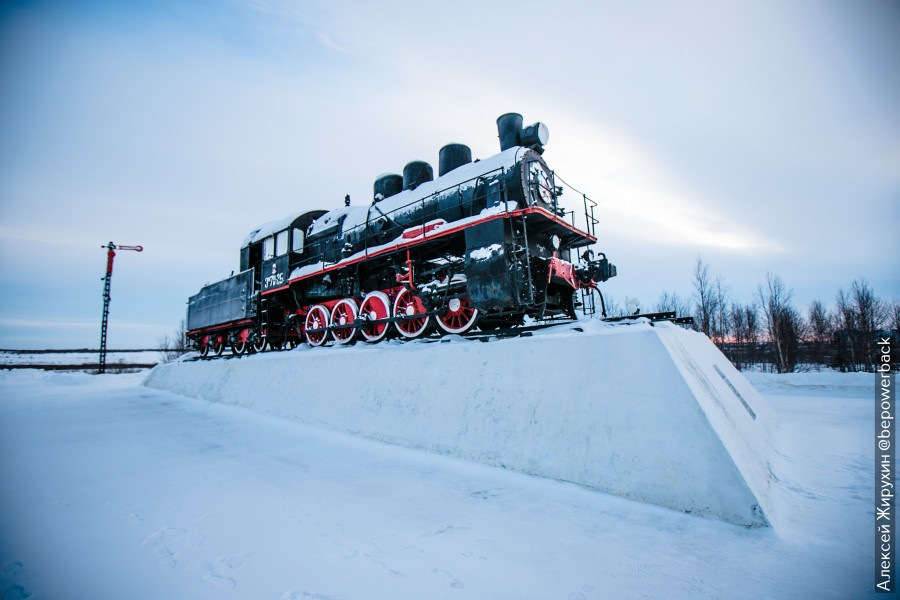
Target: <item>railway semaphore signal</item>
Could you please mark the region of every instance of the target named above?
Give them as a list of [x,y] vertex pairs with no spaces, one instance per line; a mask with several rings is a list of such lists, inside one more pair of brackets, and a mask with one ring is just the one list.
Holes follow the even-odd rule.
[[116,254],[115,250],[127,250],[139,252],[143,250],[142,246],[117,245],[110,241],[107,245],[100,247],[108,249],[106,272],[104,278],[104,289],[103,296],[104,300],[101,329],[101,336],[98,373],[105,373],[107,349],[107,341],[108,319],[110,299],[110,290],[114,259]]

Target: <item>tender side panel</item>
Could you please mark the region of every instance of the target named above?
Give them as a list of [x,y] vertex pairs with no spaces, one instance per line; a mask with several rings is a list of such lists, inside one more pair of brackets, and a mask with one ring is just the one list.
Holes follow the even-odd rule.
[[189,298],[187,316],[187,330],[191,331],[229,322],[255,317],[255,305],[249,300],[253,289],[254,269],[249,269],[222,281],[205,286],[198,294]]

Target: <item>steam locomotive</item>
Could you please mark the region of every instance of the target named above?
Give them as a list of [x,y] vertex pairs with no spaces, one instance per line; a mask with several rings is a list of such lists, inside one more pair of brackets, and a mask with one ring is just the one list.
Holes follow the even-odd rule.
[[[186,338],[202,356],[219,355],[228,347],[234,355],[306,343],[315,346],[380,341],[392,335],[414,340],[435,330],[440,334],[463,334],[477,327],[485,331],[521,325],[527,316],[538,321],[576,316],[576,291],[592,291],[617,273],[604,254],[595,255],[588,247],[597,242],[593,233],[577,228],[557,202],[562,190],[542,156],[550,134],[543,122],[523,127],[523,116],[511,112],[497,119],[501,153],[473,163],[471,149],[459,143],[440,148],[438,178],[424,161],[408,162],[401,174],[384,173],[374,181],[373,199],[367,206],[346,205],[335,210],[303,212],[261,225],[244,238],[240,252],[240,273],[204,287],[188,301]],[[596,221],[590,215],[586,222],[589,230]]]

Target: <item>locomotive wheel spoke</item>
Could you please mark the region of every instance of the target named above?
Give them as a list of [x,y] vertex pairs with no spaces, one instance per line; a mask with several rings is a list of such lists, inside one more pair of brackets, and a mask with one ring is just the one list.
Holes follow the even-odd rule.
[[210,352],[210,346],[207,339],[203,339],[200,346],[199,351],[201,357],[204,358],[208,357]]
[[262,352],[266,349],[267,343],[267,337],[259,337],[253,342],[252,347],[253,352]]
[[374,323],[373,321],[386,319],[391,316],[391,305],[390,300],[386,294],[379,291],[375,291],[366,295],[360,307],[359,314],[368,322],[360,328],[360,332],[367,342],[374,343],[380,341],[385,338],[389,330],[389,323],[385,322],[381,323]]
[[[331,322],[333,326],[344,325],[352,325],[357,318],[358,312],[356,301],[351,298],[346,298],[339,301],[332,310],[331,315]],[[332,331],[332,337],[337,344],[347,344],[353,341],[356,336],[357,327],[351,326],[352,327],[337,328]]]
[[395,321],[396,330],[404,337],[411,339],[420,337],[426,332],[430,323],[430,317],[421,299],[405,288],[403,288],[396,297],[393,309],[394,315],[402,320]]
[[239,356],[248,353],[250,348],[250,344],[246,341],[240,341],[232,344],[231,348],[233,354]]
[[437,323],[444,332],[452,334],[461,334],[467,332],[475,325],[478,315],[478,310],[472,306],[468,296],[464,296],[457,298],[451,298],[441,312],[437,316]]
[[225,341],[219,336],[214,342],[212,350],[215,356],[220,356],[223,354],[225,346]]
[[[305,321],[306,337],[311,346],[323,346],[328,339],[327,332],[323,330],[330,325],[330,313],[326,307],[322,305],[315,305],[310,310]],[[310,331],[319,329],[323,331]]]

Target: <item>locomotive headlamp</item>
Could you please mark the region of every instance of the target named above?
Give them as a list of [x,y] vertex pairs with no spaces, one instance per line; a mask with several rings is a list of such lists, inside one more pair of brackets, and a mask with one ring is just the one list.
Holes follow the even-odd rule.
[[537,146],[542,147],[548,143],[549,139],[549,129],[544,123],[538,122],[522,128],[520,139],[522,146],[531,147]]
[[555,234],[551,236],[550,241],[551,245],[554,250],[559,250],[561,244],[561,240],[559,236]]

